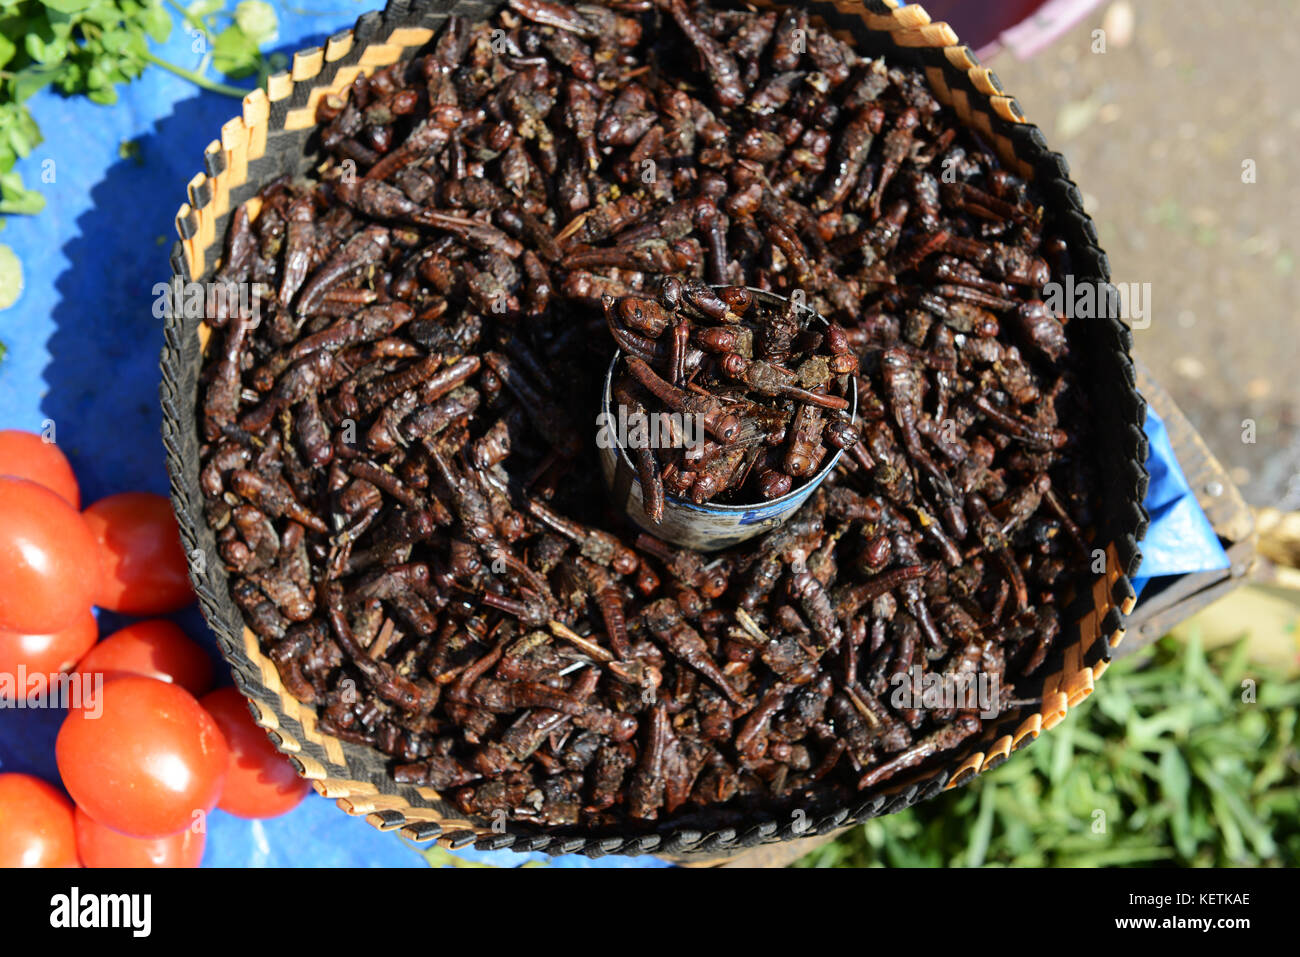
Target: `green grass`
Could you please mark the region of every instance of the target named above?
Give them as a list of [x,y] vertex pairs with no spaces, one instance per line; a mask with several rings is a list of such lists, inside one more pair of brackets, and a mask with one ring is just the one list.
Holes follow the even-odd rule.
[[1282,674],[1248,663],[1245,642],[1205,655],[1195,635],[1185,644],[1166,638],[1146,652],[1111,666],[1092,696],[1058,726],[996,770],[916,808],[868,822],[799,861],[802,867],[907,866],[1293,866],[1300,858],[1300,758],[1295,737],[1300,684]]

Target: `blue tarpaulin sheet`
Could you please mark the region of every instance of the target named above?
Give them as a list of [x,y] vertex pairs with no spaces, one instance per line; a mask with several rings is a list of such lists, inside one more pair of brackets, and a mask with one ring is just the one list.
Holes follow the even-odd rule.
[[1144,430],[1151,446],[1147,464],[1151,479],[1144,503],[1150,517],[1150,529],[1141,546],[1143,561],[1134,585],[1139,594],[1150,579],[1155,577],[1225,569],[1229,567],[1230,560],[1215,534],[1208,518],[1199,506],[1177,461],[1165,425],[1155,413],[1149,410]]
[[[120,101],[110,108],[43,90],[28,102],[45,140],[18,168],[28,184],[46,195],[47,208],[35,217],[11,217],[0,235],[24,263],[25,288],[17,304],[0,314],[0,340],[8,349],[0,368],[0,427],[39,431],[52,423],[59,446],[67,453],[79,478],[85,503],[127,489],[167,493],[157,394],[161,323],[154,315],[155,284],[166,281],[176,210],[185,199],[184,185],[202,168],[202,152],[239,108],[236,100],[204,91],[161,69],[150,69],[142,79],[120,90]],[[204,866],[424,866],[425,860],[395,834],[378,832],[313,793],[295,812],[268,822],[248,822],[216,811],[210,818]],[[1226,567],[1227,560],[1178,467],[1160,421],[1152,416],[1146,425],[1151,444],[1150,533],[1143,544],[1145,577]],[[0,711],[0,772],[24,771],[57,783],[53,743],[63,716],[58,710]],[[353,22],[368,6],[347,0],[314,0],[310,12],[274,3],[280,18],[279,47],[289,52],[316,44]],[[190,69],[200,64],[187,34],[179,27],[157,53]],[[552,858],[560,866],[665,866],[655,858]],[[214,643],[196,609],[174,617],[217,658]],[[457,852],[463,858],[515,867],[526,858],[504,852]],[[127,619],[101,614],[101,635],[125,624]]]

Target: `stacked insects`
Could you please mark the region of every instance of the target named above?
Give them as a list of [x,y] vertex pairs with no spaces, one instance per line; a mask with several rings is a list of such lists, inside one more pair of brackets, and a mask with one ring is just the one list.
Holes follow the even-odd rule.
[[[826,459],[828,446],[842,450],[861,441],[851,417],[848,377],[858,371],[859,360],[843,327],[809,322],[814,317],[796,304],[739,286],[711,288],[695,278],[665,277],[658,297],[605,298],[606,320],[613,339],[625,354],[626,372],[613,382],[612,393],[625,418],[642,427],[627,444],[641,481],[646,518],[657,524],[662,521],[665,490],[695,501],[740,504],[781,497],[816,473]],[[662,421],[669,425],[661,430],[644,426]]]
[[[1022,184],[930,97],[921,74],[859,57],[796,8],[762,13],[668,0],[576,5],[516,0],[487,23],[450,19],[423,56],[364,77],[319,104],[319,155],[311,179],[280,178],[233,214],[217,279],[265,286],[257,317],[238,308],[212,310],[200,409],[201,483],[233,597],[292,694],[315,707],[321,730],[389,754],[397,781],[434,787],[467,813],[559,828],[628,833],[650,821],[715,825],[752,821],[755,812],[842,806],[969,739],[982,725],[974,707],[896,702],[897,681],[913,672],[987,677],[998,691],[985,708],[1003,712],[1056,648],[1061,600],[1083,572],[1096,483],[1069,329],[1037,300],[1044,280],[1069,271],[1068,255]],[[856,358],[860,439],[794,518],[765,537],[708,558],[637,533],[606,507],[591,427],[612,352],[604,301],[704,294],[705,284],[755,287],[804,301],[841,330]]]

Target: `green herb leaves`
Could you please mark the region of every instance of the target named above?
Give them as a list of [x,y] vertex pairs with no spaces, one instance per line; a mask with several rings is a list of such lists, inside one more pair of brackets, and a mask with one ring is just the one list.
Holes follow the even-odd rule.
[[[217,83],[205,75],[209,66],[233,78],[256,75],[261,82],[272,68],[259,49],[277,38],[278,25],[274,9],[262,0],[244,0],[229,14],[219,0],[184,10],[171,0],[0,0],[0,215],[37,212],[45,205],[42,195],[27,188],[13,166],[41,142],[39,127],[24,105],[33,94],[48,85],[67,95],[84,95],[98,104],[111,105],[117,101],[117,87],[138,77],[150,63],[158,65],[207,89],[242,97],[246,90]],[[174,12],[182,17],[194,41],[190,49],[202,57],[195,70],[160,60],[150,49],[150,43],[163,43],[171,36]]]
[[[1244,642],[1206,655],[1194,633],[1184,645],[1167,638],[1142,655],[1112,665],[1090,699],[1032,747],[970,785],[902,813],[870,822],[802,859],[801,866],[1126,866],[1162,863],[1182,866],[1279,865],[1300,858],[1300,757],[1295,736],[1300,700],[1300,685],[1282,674],[1249,665]],[[1256,701],[1242,694],[1247,678],[1259,689]]]

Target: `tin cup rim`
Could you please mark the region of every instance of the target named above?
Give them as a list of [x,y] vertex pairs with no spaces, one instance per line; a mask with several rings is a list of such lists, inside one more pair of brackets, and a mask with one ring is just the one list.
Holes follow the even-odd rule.
[[[758,508],[776,508],[799,497],[808,495],[820,485],[836,466],[845,451],[837,448],[834,455],[807,481],[780,497],[746,504],[730,505],[705,503],[699,504],[665,492],[665,500],[689,510],[727,514],[742,514]],[[617,347],[606,373],[602,403],[602,412],[607,423],[612,415],[612,381],[619,362],[623,360],[623,351]],[[789,298],[761,289],[745,286],[755,297],[771,304],[790,304]],[[613,445],[630,472],[632,481],[640,485],[640,477],[623,444],[616,441]],[[851,423],[856,423],[858,392],[857,375],[850,375],[850,407],[848,411]],[[799,307],[811,314],[813,318],[829,328],[830,324],[821,314],[806,306]],[[714,289],[730,288],[728,285],[712,285]]]

